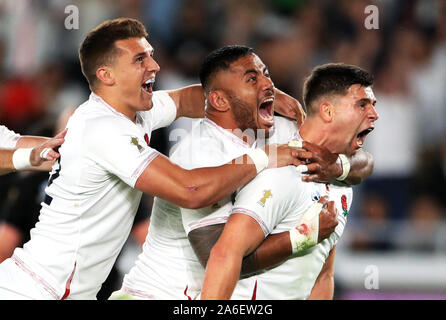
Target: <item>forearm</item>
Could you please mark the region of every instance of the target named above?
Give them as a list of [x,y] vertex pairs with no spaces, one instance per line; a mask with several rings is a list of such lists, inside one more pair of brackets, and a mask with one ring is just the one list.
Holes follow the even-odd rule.
[[234,160],[229,164],[219,167],[191,169],[187,174],[188,176],[185,181],[187,182],[186,189],[190,196],[197,196],[198,203],[194,205],[195,208],[199,208],[209,206],[230,195],[236,190],[247,183],[257,175],[256,167],[252,164],[247,164],[248,157],[243,155],[244,165]]
[[[16,149],[0,149],[0,174],[3,174],[15,171],[15,168],[13,162],[13,155],[16,150],[20,148],[32,148],[40,145],[50,139],[45,137],[31,136],[23,136],[18,139],[16,146]],[[30,170],[38,170],[49,171],[52,165],[52,162],[47,162],[37,167],[33,167],[27,168]]]
[[322,269],[315,283],[308,299],[311,300],[332,300],[334,291],[334,262],[335,256],[336,246],[334,246],[326,260]]
[[0,149],[0,174],[5,174],[11,172],[15,170],[12,159],[15,149]]
[[[241,278],[247,277],[273,267],[291,257],[292,249],[289,235],[289,231],[277,234],[269,235],[252,253],[244,257],[242,261],[241,274]],[[220,236],[224,228],[224,224],[216,224],[192,230],[188,235],[189,240],[195,253],[203,267],[206,267],[210,252],[212,248]]]
[[207,265],[201,295],[201,299],[205,300],[222,299],[230,299],[233,291],[238,280],[240,272],[241,259],[240,256],[221,254],[214,254],[211,251],[211,255]]
[[334,287],[334,277],[331,275],[325,275],[318,278],[313,288],[312,289],[310,296],[309,295],[308,300],[331,300],[333,299]]
[[257,172],[254,164],[245,162],[249,156],[243,155],[244,164],[234,160],[230,163],[219,167],[200,168],[191,170],[184,169],[172,163],[163,154],[155,158],[138,179],[135,185],[136,188],[152,195],[157,196],[184,208],[199,208],[211,205],[228,196],[233,193],[236,189],[245,184],[256,176]]
[[292,251],[289,232],[282,232],[284,233],[273,234],[269,235],[260,245],[255,251],[243,258],[241,273],[241,278],[249,277],[266,269],[269,269],[286,260],[291,257]]
[[49,138],[37,136],[22,136],[17,142],[16,148],[32,148],[40,145],[44,143],[49,140],[51,139]]

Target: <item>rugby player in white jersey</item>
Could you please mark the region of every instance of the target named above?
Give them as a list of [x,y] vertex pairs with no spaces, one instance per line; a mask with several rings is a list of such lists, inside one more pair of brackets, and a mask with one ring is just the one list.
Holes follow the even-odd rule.
[[66,130],[60,133],[51,139],[45,137],[33,136],[23,136],[18,134],[4,126],[0,124],[0,174],[5,174],[14,171],[29,169],[36,170],[49,171],[51,168],[52,162],[59,157],[59,155],[56,150],[64,141]]
[[[129,234],[143,191],[185,207],[201,207],[214,203],[227,196],[268,166],[300,164],[292,148],[285,145],[252,150],[229,163],[216,168],[202,168],[195,170],[186,170],[174,164],[149,146],[151,131],[169,124],[180,116],[198,117],[203,114],[203,93],[199,85],[172,91],[153,92],[152,88],[159,67],[153,58],[153,49],[147,40],[147,33],[144,26],[137,20],[122,18],[104,22],[89,33],[79,49],[79,54],[82,70],[92,90],[89,100],[77,108],[67,124],[68,131],[64,143],[59,150],[60,157],[54,165],[48,184],[38,223],[31,231],[31,239],[21,248],[16,249],[12,257],[0,264],[0,299],[94,299],[110,271]],[[269,149],[275,149],[269,157],[265,151]]]
[[[207,57],[201,69],[200,76],[207,97],[206,118],[197,123],[190,134],[182,139],[171,156],[172,161],[188,169],[210,166],[218,166],[254,147],[253,140],[254,136],[241,136],[245,133],[254,133],[260,128],[266,134],[273,124],[273,111],[271,103],[258,105],[257,100],[270,101],[274,99],[273,86],[266,67],[252,49],[240,46],[229,46],[216,50]],[[196,210],[186,210],[156,197],[153,206],[149,231],[143,249],[134,266],[125,277],[122,288],[111,296],[111,299],[194,299],[199,295],[205,270],[199,262],[206,259],[212,246],[216,241],[232,208],[231,196],[206,207]],[[244,260],[244,273],[251,273],[274,265],[290,257],[292,252],[289,231],[267,238],[253,255]],[[326,154],[311,165],[312,176],[305,178],[318,180],[338,177],[343,170],[334,162],[329,164],[325,158],[334,156],[327,149]],[[333,208],[322,210],[319,237],[319,241],[327,237],[336,225]],[[274,137],[288,143],[289,137],[297,130],[297,123],[281,118],[275,129]],[[364,177],[364,170],[371,171],[367,159],[358,165],[357,159],[352,159],[352,175],[356,180]],[[318,152],[301,154],[316,158],[321,155],[321,150],[315,150],[316,146],[305,144]],[[251,293],[254,286],[250,279],[245,287],[250,287]],[[192,243],[194,248],[189,245],[188,236]]]
[[[334,287],[334,259],[336,245],[345,227],[347,215],[352,199],[352,189],[348,187],[340,187],[330,184],[326,185],[302,182],[298,178],[301,174],[295,168],[287,167],[265,171],[244,187],[238,194],[230,216],[218,241],[211,251],[207,265],[201,299],[225,299],[246,297],[248,293],[233,291],[240,274],[242,257],[250,254],[263,240],[266,235],[291,229],[301,219],[302,215],[298,208],[304,203],[309,203],[326,194],[334,202],[339,213],[338,218],[339,223],[334,233],[327,239],[312,248],[303,256],[290,259],[266,272],[253,277],[255,283],[257,299],[332,299]],[[304,102],[307,109],[307,118],[294,136],[295,140],[305,140],[326,148],[334,153],[352,155],[360,150],[367,134],[371,132],[378,117],[375,107],[376,100],[371,89],[374,80],[367,72],[357,67],[343,64],[327,64],[314,69],[304,84]]]

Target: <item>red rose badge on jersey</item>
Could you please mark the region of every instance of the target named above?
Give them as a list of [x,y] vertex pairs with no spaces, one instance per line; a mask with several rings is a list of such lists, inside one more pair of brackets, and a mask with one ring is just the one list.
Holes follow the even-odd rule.
[[147,146],[149,146],[149,137],[147,133],[145,133],[144,137],[145,143],[146,141]]
[[346,195],[342,195],[341,198],[341,202],[344,216],[346,216],[348,213],[348,208]]

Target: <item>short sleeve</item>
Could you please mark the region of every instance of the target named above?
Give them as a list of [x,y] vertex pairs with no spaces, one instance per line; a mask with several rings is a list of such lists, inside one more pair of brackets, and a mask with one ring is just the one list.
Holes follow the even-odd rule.
[[0,128],[0,148],[15,148],[18,140],[19,140],[21,136],[13,131],[8,129],[7,127],[1,125]]
[[169,125],[176,119],[177,111],[177,106],[173,100],[166,91],[154,91],[152,99],[153,103],[153,107],[150,111],[152,120],[152,130],[158,129]]
[[283,220],[290,214],[297,215],[303,214],[306,208],[308,203],[305,198],[306,193],[303,184],[294,166],[281,168],[265,170],[238,192],[231,214],[238,213],[247,215],[254,219],[260,226],[266,236]]
[[210,225],[221,224],[225,224],[228,218],[231,213],[232,205],[231,201],[222,200],[218,203],[212,206],[207,207],[199,209],[192,209],[180,208],[183,222],[183,226],[187,235],[192,230],[196,229]]
[[158,156],[159,152],[154,149],[149,147],[145,142],[143,134],[137,127],[127,119],[121,118],[106,117],[89,126],[94,129],[88,132],[88,136],[84,137],[83,142],[85,146],[85,150],[90,158],[101,166],[107,171],[115,175],[131,187],[133,187],[141,174],[154,158]]

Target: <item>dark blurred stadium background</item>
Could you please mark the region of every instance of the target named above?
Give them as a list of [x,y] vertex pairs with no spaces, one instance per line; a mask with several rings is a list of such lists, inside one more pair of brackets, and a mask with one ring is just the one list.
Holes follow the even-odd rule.
[[[446,226],[445,222],[446,162],[446,1],[442,0],[268,0],[146,0],[0,0],[0,123],[22,134],[52,135],[59,127],[67,113],[88,98],[89,90],[80,70],[77,54],[78,47],[88,31],[104,20],[124,16],[140,19],[147,27],[157,60],[161,68],[156,85],[158,89],[169,89],[198,82],[198,68],[205,55],[215,48],[229,44],[251,45],[268,66],[276,86],[300,100],[304,78],[314,66],[328,62],[343,62],[358,65],[372,72],[376,80],[374,88],[378,100],[377,109],[380,117],[375,130],[367,139],[365,146],[375,157],[375,172],[365,183],[355,188],[354,205],[349,214],[349,222],[337,249],[335,299],[446,299]],[[46,174],[35,182],[30,174],[12,174],[0,177],[0,217],[23,214],[36,215],[42,188],[25,188],[17,182],[24,179],[26,187],[46,180]],[[174,128],[187,130],[190,121],[180,119],[172,128],[157,133],[157,144],[166,155],[179,133]],[[376,5],[379,11],[378,29],[367,30],[364,23],[367,15],[364,11],[368,5]],[[129,243],[124,250],[118,270],[125,272],[139,248]],[[79,29],[67,29],[65,24],[68,14],[64,9],[73,4],[79,11]],[[25,239],[30,226],[23,226],[24,222],[14,222],[23,229]],[[370,276],[376,276],[374,284],[370,286]]]

